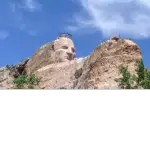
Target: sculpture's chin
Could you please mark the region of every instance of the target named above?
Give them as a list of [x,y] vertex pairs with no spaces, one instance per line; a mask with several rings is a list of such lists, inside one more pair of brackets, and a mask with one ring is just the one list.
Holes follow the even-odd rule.
[[62,61],[64,62],[69,61],[67,58]]
[[59,62],[66,62],[70,60],[67,58],[61,58],[60,57]]
[[65,56],[61,56],[57,58],[58,62],[65,62],[74,60],[74,57],[70,55],[63,55]]
[[66,55],[68,56],[64,56],[64,61],[70,61],[74,59],[74,57],[72,56]]
[[70,59],[66,58],[61,61],[62,62],[68,62],[73,60],[75,59]]

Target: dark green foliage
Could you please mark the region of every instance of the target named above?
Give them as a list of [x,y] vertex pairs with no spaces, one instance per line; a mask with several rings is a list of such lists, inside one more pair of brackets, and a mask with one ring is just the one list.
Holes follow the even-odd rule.
[[121,67],[120,69],[120,73],[121,73],[123,77],[119,80],[119,86],[123,89],[131,89],[131,75],[128,70],[127,67]]
[[150,89],[150,71],[146,69],[144,71],[144,81],[143,88],[146,89]]
[[18,76],[13,82],[15,90],[16,89],[24,89],[25,88],[24,85],[27,84],[27,77],[25,75],[22,75]]
[[123,67],[123,65],[120,69],[120,73],[122,76],[123,77],[118,80],[120,88],[125,89],[136,89],[141,88],[146,89],[150,89],[150,71],[144,68],[144,65],[142,60],[141,60],[137,62],[137,66],[136,73],[137,74],[131,75],[129,72],[127,67]]
[[144,77],[144,65],[142,60],[141,60],[137,62],[137,67],[136,71],[137,75],[137,84],[141,86],[143,85]]
[[35,88],[33,87],[39,84],[40,80],[33,74],[31,74],[27,79],[28,88],[31,89]]
[[30,74],[29,76],[23,75],[18,76],[13,82],[15,90],[16,89],[27,89],[25,88],[30,89],[34,89],[34,86],[38,85],[40,81],[34,74]]

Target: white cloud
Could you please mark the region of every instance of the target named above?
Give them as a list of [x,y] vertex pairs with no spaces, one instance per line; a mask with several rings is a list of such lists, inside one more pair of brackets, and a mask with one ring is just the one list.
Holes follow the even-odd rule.
[[14,13],[16,10],[16,4],[15,3],[11,3],[9,2],[8,4],[11,9],[12,12]]
[[23,7],[28,10],[32,12],[33,11],[35,11],[41,9],[41,4],[36,0],[24,0],[24,4],[23,2],[24,6]]
[[0,30],[0,40],[5,40],[9,35],[9,33],[8,32],[4,30]]
[[35,30],[29,30],[28,33],[30,36],[36,36],[37,35],[37,31]]
[[23,1],[16,2],[12,2],[8,3],[12,13],[12,17],[11,18],[13,22],[14,26],[15,27],[19,28],[21,31],[25,32],[31,36],[36,36],[38,32],[37,33],[37,29],[34,25],[34,20],[33,22],[27,18],[24,14],[24,12],[27,12],[32,13],[40,10],[41,8],[41,4],[36,0],[21,0]]
[[138,38],[145,38],[150,37],[150,0],[98,0],[76,0],[76,2],[77,2],[81,5],[82,11],[79,13],[74,14],[74,22],[71,22],[75,24],[76,25],[69,25],[68,29],[72,31],[76,31],[82,29],[93,28],[99,30],[105,37],[110,36],[115,34],[119,34],[122,36],[128,36]]
[[22,1],[14,2],[9,2],[9,6],[11,7],[12,12],[14,12],[18,10],[23,11],[23,10],[31,12],[33,12],[41,10],[42,6],[38,0],[20,0]]

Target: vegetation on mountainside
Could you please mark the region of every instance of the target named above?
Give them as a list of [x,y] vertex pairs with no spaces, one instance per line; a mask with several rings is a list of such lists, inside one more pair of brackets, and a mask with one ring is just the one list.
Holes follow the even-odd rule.
[[120,73],[122,76],[123,77],[118,80],[119,84],[119,87],[123,89],[150,89],[150,71],[148,69],[144,68],[144,65],[142,60],[141,60],[137,62],[137,66],[136,73],[132,75],[130,73],[128,70],[128,67],[124,67],[122,65],[120,69]]
[[21,75],[14,79],[13,84],[14,84],[14,88],[17,89],[34,89],[35,86],[39,85],[40,79],[39,81],[39,77],[38,79],[34,74],[30,74],[29,76],[25,75]]

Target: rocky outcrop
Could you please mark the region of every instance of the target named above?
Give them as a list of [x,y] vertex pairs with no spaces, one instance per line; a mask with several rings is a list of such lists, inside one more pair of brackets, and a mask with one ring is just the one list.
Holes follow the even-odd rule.
[[74,59],[75,55],[75,47],[73,42],[71,38],[64,35],[59,36],[57,39],[52,42],[46,44],[40,47],[36,53],[33,56],[27,64],[26,70],[27,74],[33,73],[34,72],[40,68],[41,68],[47,65],[59,63],[64,62],[69,60],[69,61]]
[[74,88],[76,84],[77,80],[76,76],[78,75],[75,76],[76,72],[77,71],[81,69],[85,58],[79,58],[81,59],[77,59],[71,60],[73,61],[59,63],[53,64],[48,65],[39,69],[35,72],[36,76],[40,78],[40,82],[39,87],[42,89],[74,89]]
[[61,88],[68,89],[119,89],[118,84],[115,80],[121,77],[120,76],[119,69],[121,65],[128,66],[130,72],[134,74],[136,67],[136,61],[142,59],[142,55],[140,50],[136,43],[130,40],[126,39],[111,38],[113,39],[106,41],[102,43],[98,46],[96,48],[87,58],[77,59],[70,61],[48,65],[38,70],[37,70],[36,74],[37,76],[42,78],[40,84],[42,89],[63,89]]
[[25,74],[25,69],[26,65],[29,60],[30,59],[26,59],[24,60],[20,63],[16,65],[8,66],[8,65],[4,67],[0,68],[0,89],[9,89],[13,87],[13,80],[20,75]]
[[44,45],[40,47],[37,51],[32,57],[29,61],[27,65],[26,70],[27,74],[31,74],[30,73],[35,71],[40,68],[52,63],[54,60],[53,61],[54,57],[54,50],[53,43],[54,42],[50,43]]
[[16,77],[20,76],[18,75],[26,74],[25,70],[27,62],[30,60],[28,59],[26,59],[24,60],[20,63],[14,66],[7,66],[7,67],[10,71],[10,75],[16,78]]
[[10,76],[10,71],[7,67],[3,67],[1,68],[0,69],[0,89],[11,89],[12,87],[12,82],[14,78],[15,77]]
[[112,39],[104,42],[98,46],[84,63],[83,70],[81,77],[78,79],[78,83],[75,88],[80,89],[119,89],[118,84],[116,81],[116,79],[120,78],[119,69],[121,65],[126,66],[128,66],[130,73],[134,74],[136,67],[136,61],[142,59],[142,55],[140,50],[136,43],[130,40],[126,39],[122,39],[116,40]]
[[[40,85],[36,88],[45,89],[119,89],[118,84],[115,80],[121,77],[119,71],[120,66],[128,66],[130,73],[133,74],[136,68],[136,62],[141,59],[142,59],[142,55],[140,49],[136,43],[128,39],[122,39],[115,37],[100,44],[96,48],[88,57],[75,59],[75,47],[73,42],[71,38],[67,36],[63,35],[52,42],[40,47],[30,60],[29,59],[11,68],[1,68],[2,71],[0,73],[1,78],[0,82],[2,87],[6,88],[10,87],[10,83],[8,81],[17,76],[24,73],[28,74],[33,73],[40,79]],[[3,75],[2,72],[7,72]]]

